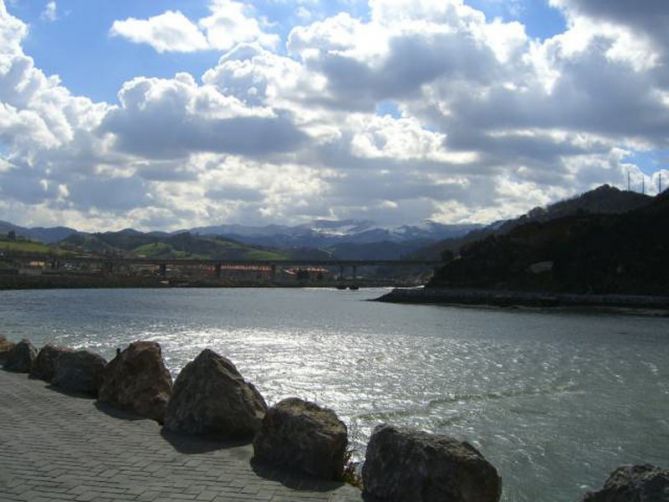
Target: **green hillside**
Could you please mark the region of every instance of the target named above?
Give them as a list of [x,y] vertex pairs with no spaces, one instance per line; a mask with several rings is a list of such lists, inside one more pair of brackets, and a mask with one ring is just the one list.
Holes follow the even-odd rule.
[[56,246],[52,246],[39,242],[20,238],[15,240],[11,240],[5,237],[0,237],[0,253],[16,253],[39,254],[54,254],[58,255],[66,253],[66,251]]
[[238,259],[261,260],[280,260],[290,258],[288,254],[269,249],[245,245],[232,240],[216,237],[192,235],[186,232],[173,235],[158,233],[144,233],[131,230],[90,234],[73,234],[60,243],[70,249],[77,249],[81,252],[100,254],[112,254],[130,257],[162,258],[169,259]]

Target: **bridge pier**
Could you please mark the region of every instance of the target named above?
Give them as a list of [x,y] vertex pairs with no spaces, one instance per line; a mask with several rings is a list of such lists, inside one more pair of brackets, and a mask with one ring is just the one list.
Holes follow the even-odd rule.
[[276,264],[271,264],[270,273],[270,275],[271,281],[275,281],[277,268]]
[[221,263],[217,263],[215,266],[215,274],[216,278],[220,279],[222,275],[222,265]]
[[109,261],[105,261],[103,264],[103,271],[105,275],[112,275],[114,271],[114,266],[113,262]]
[[164,278],[167,274],[167,266],[165,263],[161,263],[160,265],[159,263],[159,275]]
[[345,268],[344,265],[340,264],[339,267],[339,275],[338,280],[342,281],[345,279],[344,272]]
[[60,268],[60,264],[58,260],[55,259],[51,261],[50,268],[53,270],[57,270]]
[[357,265],[353,265],[352,268],[352,278],[354,282],[357,278]]

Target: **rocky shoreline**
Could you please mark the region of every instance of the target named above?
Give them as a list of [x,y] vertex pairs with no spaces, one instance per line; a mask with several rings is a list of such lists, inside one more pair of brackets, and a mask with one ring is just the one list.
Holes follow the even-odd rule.
[[[26,339],[15,344],[0,335],[0,363],[6,371],[29,373],[31,378],[47,381],[56,389],[68,393],[95,398],[101,403],[161,423],[165,432],[209,438],[252,442],[254,451],[253,463],[291,472],[307,478],[348,482],[362,488],[363,499],[368,501],[407,502],[412,501],[499,502],[502,492],[502,479],[495,467],[472,445],[447,436],[384,424],[377,425],[371,435],[361,477],[356,477],[347,462],[349,457],[347,428],[334,411],[298,398],[287,398],[270,407],[253,384],[245,380],[230,360],[206,348],[181,371],[174,382],[164,363],[160,344],[149,341],[134,342],[124,349],[117,349],[116,357],[110,362],[93,352],[46,345],[39,350]],[[621,466],[613,472],[600,491],[585,493],[582,502],[669,502],[669,470],[650,465]]]
[[636,313],[644,313],[669,316],[669,297],[661,296],[582,294],[532,292],[500,290],[433,288],[397,288],[375,300],[379,302],[413,304],[463,305],[506,307],[561,308],[568,308],[607,309],[621,312],[630,311]]

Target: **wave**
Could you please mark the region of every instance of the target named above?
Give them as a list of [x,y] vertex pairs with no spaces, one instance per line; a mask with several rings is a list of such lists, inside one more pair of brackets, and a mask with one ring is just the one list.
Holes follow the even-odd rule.
[[[472,393],[456,394],[432,399],[423,404],[418,404],[412,407],[396,409],[382,410],[358,414],[353,416],[354,419],[366,421],[377,420],[384,420],[421,415],[429,415],[433,409],[446,404],[475,402],[484,401],[491,401],[519,397],[527,397],[545,395],[555,395],[572,392],[576,392],[577,386],[573,381],[568,383],[536,388],[512,389],[479,393]],[[449,423],[455,420],[447,419]]]

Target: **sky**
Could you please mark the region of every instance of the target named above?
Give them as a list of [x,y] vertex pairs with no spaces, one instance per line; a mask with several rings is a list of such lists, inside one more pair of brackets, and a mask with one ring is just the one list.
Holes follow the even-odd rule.
[[446,223],[484,223],[510,217],[606,183],[625,189],[629,173],[633,189],[656,193],[660,176],[669,185],[669,1],[660,0],[263,0],[0,0],[0,219],[27,226],[67,225],[83,230],[170,230],[228,223],[254,225],[303,223],[316,219],[365,219],[388,225],[414,224],[429,220]]

